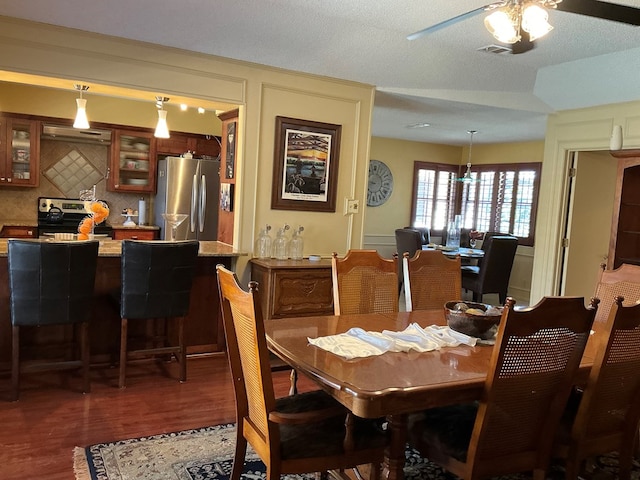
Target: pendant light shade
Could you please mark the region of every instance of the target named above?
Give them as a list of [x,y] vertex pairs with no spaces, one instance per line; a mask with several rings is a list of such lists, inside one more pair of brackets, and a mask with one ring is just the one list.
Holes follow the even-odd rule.
[[470,141],[468,155],[468,159],[464,175],[457,180],[466,184],[478,181],[472,177],[471,168],[471,153],[473,142],[473,135],[478,132],[475,130],[469,130],[468,132],[470,135]]
[[156,97],[156,106],[159,108],[158,113],[158,119],[154,135],[157,138],[170,138],[170,135],[166,118],[168,113],[163,108],[163,103],[170,99],[166,97]]
[[90,88],[88,86],[76,84],[74,88],[80,92],[80,98],[76,98],[77,110],[76,115],[73,127],[77,129],[86,129],[90,128],[90,127],[86,111],[86,99],[82,99],[82,93]]

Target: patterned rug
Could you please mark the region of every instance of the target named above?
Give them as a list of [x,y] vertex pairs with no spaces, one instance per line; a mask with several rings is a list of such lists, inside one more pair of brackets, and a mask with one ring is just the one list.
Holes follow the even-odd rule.
[[[235,440],[235,425],[229,424],[94,445],[87,447],[76,447],[74,451],[74,470],[76,480],[227,480],[231,471]],[[452,480],[457,478],[423,458],[412,449],[407,449],[404,471],[406,480]],[[265,466],[249,446],[246,458],[242,480],[259,480],[265,478]],[[617,462],[615,455],[598,457],[599,467],[593,479],[617,479]],[[549,478],[556,480],[565,478],[560,467],[554,467],[549,473]],[[528,474],[498,477],[494,480],[520,480],[531,479]],[[313,480],[314,475],[286,475],[284,480]],[[635,463],[632,479],[640,480],[640,464]]]

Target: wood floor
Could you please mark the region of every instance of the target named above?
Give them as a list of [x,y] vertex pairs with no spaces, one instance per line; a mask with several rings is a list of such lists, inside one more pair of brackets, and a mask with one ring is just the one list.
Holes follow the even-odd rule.
[[[117,368],[96,368],[92,370],[92,393],[82,395],[80,375],[69,377],[69,373],[37,374],[23,375],[19,402],[8,402],[10,379],[6,376],[0,377],[0,480],[29,480],[40,478],[51,480],[73,480],[72,452],[74,447],[218,424],[235,422],[235,407],[227,360],[223,354],[188,359],[188,381],[182,384],[177,381],[178,369],[174,362],[165,370],[155,363],[144,363],[128,367],[126,389],[117,388]],[[274,373],[274,385],[277,396],[286,396],[289,384],[288,371]],[[301,392],[314,387],[309,379],[300,379],[299,385]]]

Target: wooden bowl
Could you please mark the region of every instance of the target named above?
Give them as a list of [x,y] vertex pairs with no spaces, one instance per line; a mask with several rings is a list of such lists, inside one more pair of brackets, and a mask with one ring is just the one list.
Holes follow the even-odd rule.
[[466,304],[469,309],[477,309],[486,312],[491,306],[487,304],[459,300],[447,302],[444,307],[445,316],[449,327],[456,331],[467,335],[485,340],[493,338],[495,336],[502,313],[483,315],[466,313],[455,308],[456,304]]

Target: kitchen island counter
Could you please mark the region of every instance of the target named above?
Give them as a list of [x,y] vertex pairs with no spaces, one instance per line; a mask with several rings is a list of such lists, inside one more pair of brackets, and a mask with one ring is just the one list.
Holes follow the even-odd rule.
[[[185,322],[185,338],[188,353],[192,354],[225,351],[225,346],[216,275],[216,265],[221,264],[234,271],[237,257],[246,255],[229,245],[214,241],[200,241],[200,249],[191,294],[190,309]],[[100,240],[98,264],[95,286],[95,301],[90,328],[92,363],[115,363],[118,355],[120,326],[119,307],[114,300],[114,293],[119,292],[121,269],[121,241],[113,240]],[[11,352],[11,328],[9,302],[7,239],[0,239],[0,372],[10,364]],[[54,339],[59,341],[61,336],[68,341],[72,340],[71,331],[64,326],[35,329],[23,338],[26,347],[47,343]],[[129,327],[132,335],[143,334],[147,328],[146,322],[131,322]]]

